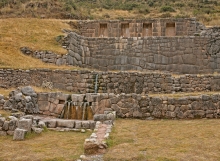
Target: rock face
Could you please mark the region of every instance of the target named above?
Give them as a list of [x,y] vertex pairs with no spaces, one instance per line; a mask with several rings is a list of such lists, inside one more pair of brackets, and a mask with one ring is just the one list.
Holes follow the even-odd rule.
[[11,110],[14,109],[19,110],[28,114],[38,113],[39,112],[37,100],[37,95],[32,88],[33,87],[27,86],[26,87],[18,88],[17,90],[10,92],[9,96],[9,100],[5,101],[4,106],[3,104],[3,109],[7,110]]

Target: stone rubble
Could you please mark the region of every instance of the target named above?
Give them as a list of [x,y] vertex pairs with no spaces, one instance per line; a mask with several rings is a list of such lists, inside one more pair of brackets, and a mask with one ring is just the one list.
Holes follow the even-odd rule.
[[4,103],[3,108],[5,110],[18,110],[23,112],[27,114],[35,114],[39,112],[38,105],[37,94],[30,86],[27,86],[19,88],[17,90],[13,91],[11,91],[9,95],[9,99]]

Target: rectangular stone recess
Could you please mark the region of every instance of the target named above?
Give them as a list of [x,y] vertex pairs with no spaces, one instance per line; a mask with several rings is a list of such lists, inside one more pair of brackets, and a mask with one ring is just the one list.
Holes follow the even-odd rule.
[[108,35],[107,24],[100,24],[99,35],[99,37],[108,37]]
[[129,28],[129,23],[124,23],[122,24],[121,25],[121,36],[124,37],[130,37]]
[[152,36],[152,23],[143,23],[143,37],[150,36]]
[[176,34],[175,23],[166,23],[166,29],[165,36],[176,36]]

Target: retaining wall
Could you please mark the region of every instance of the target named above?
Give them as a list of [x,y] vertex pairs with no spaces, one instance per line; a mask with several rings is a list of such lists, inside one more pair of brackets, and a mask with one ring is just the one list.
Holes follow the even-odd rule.
[[[185,74],[206,73],[213,73],[218,65],[218,61],[214,61],[214,58],[207,55],[206,49],[206,45],[210,39],[207,37],[194,36],[190,37],[151,37],[113,38],[93,38],[83,37],[74,33],[70,33],[67,38],[67,43],[66,41],[68,51],[67,60],[67,65],[73,65],[82,67],[93,68],[98,69],[102,71],[115,70],[128,71],[126,70],[149,71],[156,71],[154,70],[162,71],[166,71]],[[218,53],[217,57],[220,56]]]
[[[149,97],[148,95],[134,94],[127,94],[99,93],[94,95],[89,93],[84,95],[82,94],[72,94],[72,100],[76,105],[76,103],[80,104],[83,100],[79,99],[85,96],[88,101],[93,103],[91,105],[96,114],[102,114],[106,111],[116,111],[117,117],[128,118],[140,118],[145,119],[162,118],[175,119],[173,118],[181,119],[185,119],[190,118],[188,119],[201,118],[220,118],[220,94],[205,95],[193,96],[185,96],[171,97],[173,96]],[[53,111],[48,110],[47,115],[53,115]],[[41,101],[39,100],[39,110],[41,106]],[[38,94],[38,98],[40,98],[43,94]],[[48,103],[52,103],[49,100]]]
[[144,93],[163,93],[184,92],[207,91],[220,91],[220,75],[185,75],[174,77],[168,73],[152,73],[130,72],[104,72],[82,71],[72,70],[74,71],[66,70],[60,70],[38,69],[28,70],[6,69],[0,69],[0,87],[6,88],[23,86],[28,85],[42,87],[43,83],[48,83],[52,84],[52,88],[56,89],[65,90],[75,93],[94,93],[96,77],[98,73],[98,79],[97,85],[98,93],[114,93],[118,94],[123,93],[135,93],[139,94]]

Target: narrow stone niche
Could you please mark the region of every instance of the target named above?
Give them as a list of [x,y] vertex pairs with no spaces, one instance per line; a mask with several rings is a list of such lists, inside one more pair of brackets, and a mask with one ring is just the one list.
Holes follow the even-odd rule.
[[99,37],[108,37],[108,35],[107,24],[100,24],[99,35]]
[[175,23],[166,23],[166,29],[165,36],[176,36],[176,34]]
[[124,23],[122,24],[121,25],[121,36],[124,37],[130,37],[129,28],[129,23]]
[[143,37],[152,36],[152,23],[143,23]]

